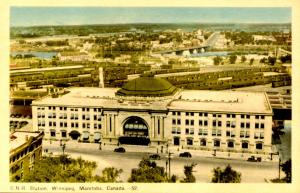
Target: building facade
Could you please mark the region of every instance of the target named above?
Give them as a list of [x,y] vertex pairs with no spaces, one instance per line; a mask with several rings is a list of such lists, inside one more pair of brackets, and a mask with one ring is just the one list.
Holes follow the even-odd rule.
[[41,159],[42,155],[42,141],[44,134],[44,133],[39,132],[18,131],[11,133],[10,138],[10,165],[9,163],[10,171],[10,181],[22,181],[23,176],[27,173],[33,168],[34,164],[37,160]]
[[130,81],[121,88],[70,88],[69,93],[57,98],[44,98],[32,102],[33,124],[34,131],[44,131],[46,139],[57,140],[75,140],[113,144],[138,144],[158,146],[178,146],[184,148],[236,152],[262,153],[266,154],[271,153],[272,119],[272,109],[265,92],[215,91],[193,90],[182,90],[177,88],[164,79],[151,76],[142,76]]

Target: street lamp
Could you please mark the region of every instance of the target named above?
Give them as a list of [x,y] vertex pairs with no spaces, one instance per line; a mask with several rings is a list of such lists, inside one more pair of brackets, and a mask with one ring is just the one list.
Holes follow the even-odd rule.
[[[168,162],[169,169],[168,167],[169,171],[168,173],[169,175],[169,180],[171,177],[171,158],[173,157],[172,154],[174,154],[169,151],[167,156]],[[166,167],[167,165],[167,160],[166,162]]]

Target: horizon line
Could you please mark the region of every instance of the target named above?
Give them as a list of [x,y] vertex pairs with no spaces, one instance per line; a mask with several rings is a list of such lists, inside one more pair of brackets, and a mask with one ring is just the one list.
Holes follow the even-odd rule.
[[150,25],[155,24],[290,24],[291,26],[292,22],[169,22],[171,23],[164,22],[162,23],[158,22],[154,23],[146,22],[135,22],[131,23],[129,22],[127,23],[104,23],[86,24],[62,24],[44,25],[11,25],[10,28],[17,27],[25,27],[23,28],[30,27],[59,27],[64,26],[68,27],[75,26],[87,26],[106,25],[117,25],[142,24],[146,24]]

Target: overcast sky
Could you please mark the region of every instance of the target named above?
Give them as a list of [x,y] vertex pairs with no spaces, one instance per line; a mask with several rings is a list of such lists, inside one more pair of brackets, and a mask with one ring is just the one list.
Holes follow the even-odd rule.
[[161,8],[153,7],[12,7],[10,14],[10,26],[25,26],[48,25],[70,25],[93,24],[106,24],[129,23],[185,23],[189,22],[210,23],[291,23],[291,8],[212,8],[200,7],[196,8],[160,7]]

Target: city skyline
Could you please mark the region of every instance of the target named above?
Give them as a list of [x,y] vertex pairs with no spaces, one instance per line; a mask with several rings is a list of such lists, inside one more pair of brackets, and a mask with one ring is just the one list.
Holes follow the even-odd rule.
[[291,23],[291,8],[287,7],[278,7],[274,8],[268,7],[264,8],[260,7],[244,8],[246,7],[238,7],[234,8],[230,7],[217,8],[209,7],[198,7],[194,8],[190,7],[125,7],[12,7],[11,10],[10,27],[26,26],[65,25],[82,25],[105,24],[147,23]]

